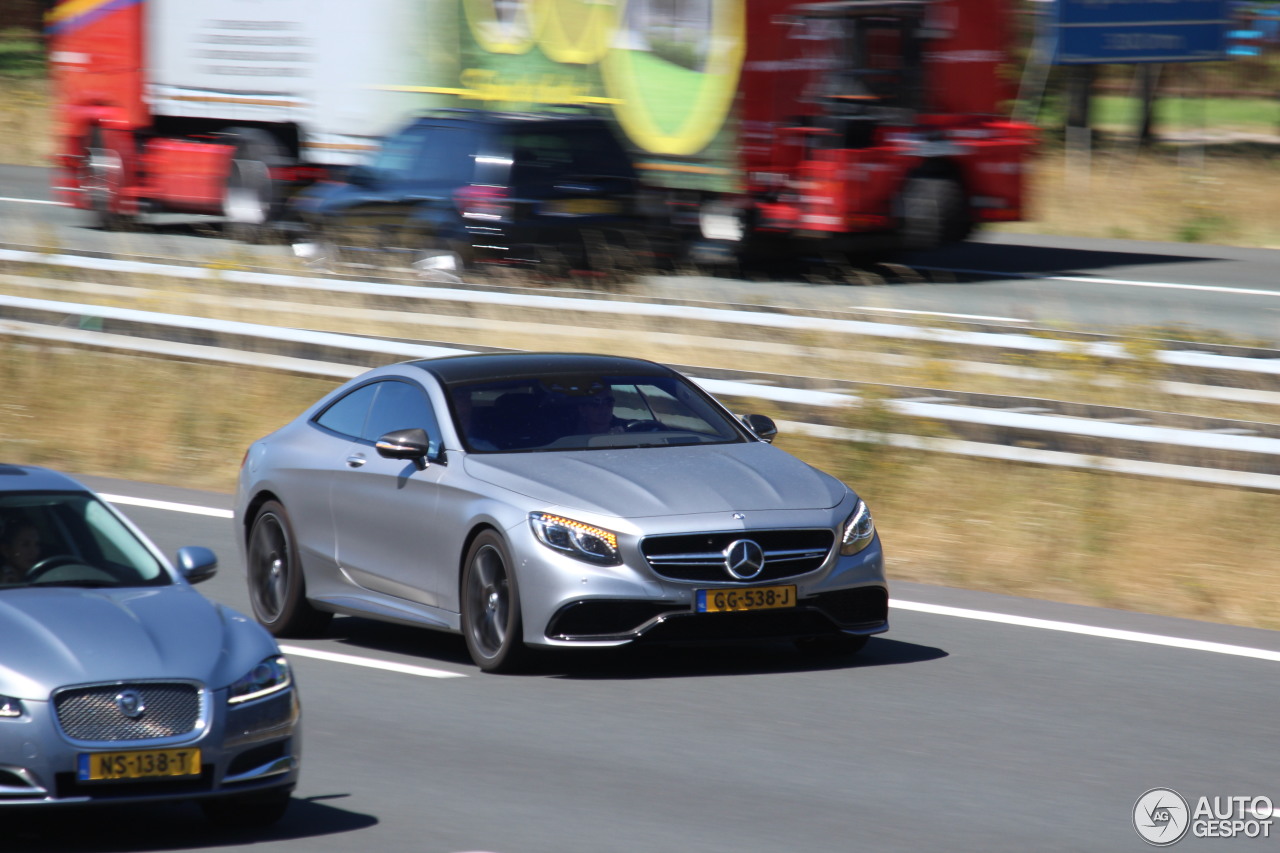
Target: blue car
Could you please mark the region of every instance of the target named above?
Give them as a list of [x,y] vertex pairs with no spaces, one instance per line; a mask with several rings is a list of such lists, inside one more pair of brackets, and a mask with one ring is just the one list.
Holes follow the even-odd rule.
[[299,776],[300,703],[289,666],[272,636],[253,621],[202,596],[192,585],[214,576],[217,558],[205,547],[180,548],[175,566],[124,516],[76,480],[43,468],[0,464],[0,629],[5,651],[0,664],[0,823],[5,809],[185,800],[198,801],[211,822],[243,826],[266,826],[283,816]]
[[557,271],[639,263],[653,253],[652,217],[646,213],[646,199],[628,155],[605,120],[587,115],[537,115],[465,110],[444,110],[416,119],[388,137],[369,163],[351,168],[341,181],[318,182],[292,199],[290,218],[303,224],[305,253],[333,263],[399,260],[437,271],[453,271],[485,263],[549,268]]

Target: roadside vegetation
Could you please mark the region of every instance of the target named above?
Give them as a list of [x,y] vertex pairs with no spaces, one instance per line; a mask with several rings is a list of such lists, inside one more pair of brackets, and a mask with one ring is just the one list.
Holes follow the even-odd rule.
[[[854,485],[872,505],[889,553],[892,578],[1278,629],[1280,592],[1268,577],[1280,547],[1280,494],[966,458],[897,448],[882,443],[820,440],[784,428],[777,445]],[[849,341],[812,332],[771,332],[751,341],[730,341],[723,327],[636,318],[565,326],[563,314],[526,311],[518,317],[483,306],[412,306],[360,297],[316,297],[308,302],[278,303],[267,290],[246,285],[151,281],[98,273],[93,281],[0,277],[0,292],[395,338],[452,341],[473,346],[602,350],[672,362],[935,388],[1047,397],[1276,422],[1275,406],[1224,403],[1170,394],[1161,383],[1191,379],[1151,359],[1150,330],[1135,331],[1130,359],[1106,361],[1079,353],[999,359],[998,366],[1039,370],[1057,380],[958,372],[956,359],[973,355],[941,345],[888,341]],[[249,442],[285,423],[337,382],[248,367],[231,367],[10,341],[0,346],[6,377],[0,388],[0,429],[9,457],[72,470],[226,492],[233,491],[240,460]],[[863,386],[864,405],[837,413],[831,425],[877,434],[948,434],[945,425],[912,422],[882,405],[892,389]],[[732,402],[737,411],[759,411],[781,421],[809,420],[815,414],[746,400]],[[1182,464],[1209,464],[1191,457]]]
[[[1255,97],[1178,97],[1158,102],[1156,132],[1167,140],[1142,149],[1131,140],[1138,109],[1137,99],[1124,95],[1100,95],[1094,99],[1093,122],[1096,130],[1089,152],[1067,151],[1060,131],[1046,130],[1029,176],[1029,221],[999,226],[995,230],[1016,233],[1072,235],[1082,237],[1205,243],[1267,248],[1280,247],[1280,196],[1271,189],[1280,174],[1276,153],[1280,148],[1280,99],[1262,94]],[[51,93],[41,39],[28,29],[0,29],[0,164],[47,166],[52,149]],[[1061,104],[1051,98],[1039,111],[1046,128],[1061,125]]]
[[[878,444],[823,441],[783,432],[779,446],[846,480],[868,498],[885,539],[892,578],[1280,629],[1280,592],[1270,575],[1280,548],[1280,495],[931,454]],[[249,441],[278,427],[336,383],[273,371],[30,344],[0,338],[0,434],[6,457],[68,470],[226,492],[233,490],[238,466]],[[1135,110],[1132,99],[1116,96],[1098,99],[1098,133],[1087,156],[1047,132],[1029,179],[1032,221],[1003,227],[1007,231],[1280,248],[1280,203],[1272,189],[1278,170],[1269,144],[1252,139],[1277,133],[1276,104],[1175,104],[1161,115],[1158,130],[1193,140],[1140,148],[1123,136]],[[1083,355],[1006,359],[1005,365],[1052,371],[1070,381],[1045,384],[980,373],[957,374],[953,354],[928,346],[858,342],[795,338],[757,341],[749,351],[727,348],[710,328],[701,343],[678,340],[658,324],[596,331],[579,327],[555,332],[461,308],[456,317],[419,315],[370,305],[367,314],[312,305],[266,320],[320,329],[522,348],[592,348],[680,363],[729,366],[873,382],[1045,397],[1246,419],[1275,420],[1269,408],[1171,396],[1159,384],[1180,378],[1149,359],[1152,337],[1188,337],[1188,330],[1134,330],[1133,361],[1102,364]],[[38,39],[24,31],[0,30],[0,163],[46,166],[50,148],[49,90]],[[95,281],[52,281],[38,294],[27,280],[0,278],[0,291],[263,322],[264,293],[175,282],[153,290],[129,278],[101,276]],[[889,434],[917,430],[874,403],[848,412],[840,426]],[[1192,138],[1206,126],[1203,116],[1230,140],[1206,144]],[[781,420],[796,414],[754,406]]]
[[[1280,589],[1273,583],[1274,556],[1280,552],[1280,495],[1109,474],[975,460],[866,443],[828,442],[783,432],[777,444],[851,484],[869,501],[885,543],[891,578],[1280,630]],[[288,421],[336,382],[247,367],[217,366],[124,355],[8,345],[0,349],[7,379],[0,387],[0,430],[8,457],[80,473],[121,477],[224,492],[234,491],[238,465],[249,442]],[[906,429],[881,407],[850,410],[846,426],[888,433]]]

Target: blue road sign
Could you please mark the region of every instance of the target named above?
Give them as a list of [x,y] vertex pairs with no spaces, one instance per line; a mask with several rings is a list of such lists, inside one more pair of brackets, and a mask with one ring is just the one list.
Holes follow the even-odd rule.
[[1227,58],[1227,33],[1233,27],[1227,0],[1055,0],[1057,37],[1055,64],[1090,64],[1115,63],[1213,61]]

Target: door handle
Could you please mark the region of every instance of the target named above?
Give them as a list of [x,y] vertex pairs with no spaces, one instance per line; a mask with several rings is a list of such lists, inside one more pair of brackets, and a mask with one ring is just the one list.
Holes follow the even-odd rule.
[[363,466],[366,462],[365,456],[357,455],[351,455],[346,460],[347,465],[352,468],[358,468]]

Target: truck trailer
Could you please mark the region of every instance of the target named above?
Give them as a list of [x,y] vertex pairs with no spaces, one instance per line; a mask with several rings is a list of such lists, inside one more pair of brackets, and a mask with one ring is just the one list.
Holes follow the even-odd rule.
[[1010,119],[1012,0],[368,0],[359,4],[329,0],[62,0],[47,16],[56,103],[55,190],[60,200],[91,212],[100,227],[120,227],[148,213],[165,211],[224,216],[231,235],[256,240],[285,218],[289,194],[315,180],[336,179],[375,150],[381,137],[423,111],[462,107],[533,112],[573,108],[603,113],[622,137],[646,183],[663,200],[666,222],[691,241],[739,250],[768,245],[796,251],[843,251],[871,243],[923,250],[964,238],[983,223],[1020,220],[1024,211],[1024,178],[1035,128]]

